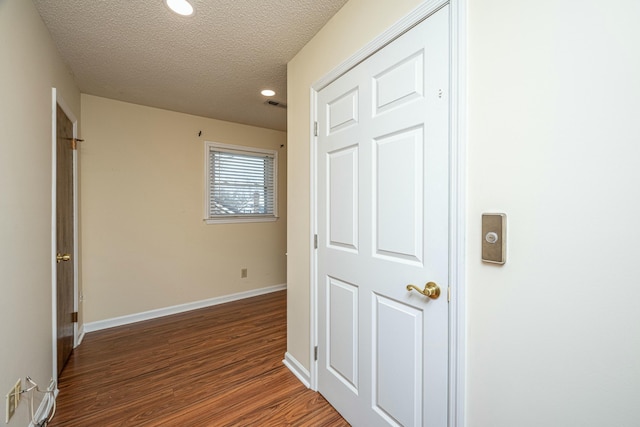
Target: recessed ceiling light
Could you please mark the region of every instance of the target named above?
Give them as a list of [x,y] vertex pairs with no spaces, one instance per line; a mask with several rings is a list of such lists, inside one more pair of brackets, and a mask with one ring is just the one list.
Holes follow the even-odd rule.
[[261,94],[264,96],[270,97],[275,95],[275,91],[268,89],[266,89],[261,91]]
[[190,16],[194,14],[194,9],[192,5],[186,0],[164,0],[165,4],[174,12],[180,15],[185,16]]

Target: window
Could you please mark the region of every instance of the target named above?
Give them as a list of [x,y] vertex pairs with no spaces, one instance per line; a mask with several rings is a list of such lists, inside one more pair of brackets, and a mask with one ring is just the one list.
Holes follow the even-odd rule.
[[277,152],[273,150],[268,150],[210,142],[205,142],[206,172],[205,219],[207,223],[252,222],[275,221],[277,217]]

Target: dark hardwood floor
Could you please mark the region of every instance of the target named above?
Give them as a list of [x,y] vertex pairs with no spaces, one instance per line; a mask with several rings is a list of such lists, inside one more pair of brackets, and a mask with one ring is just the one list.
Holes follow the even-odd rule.
[[59,380],[58,409],[49,427],[68,426],[94,427],[107,426],[307,426],[341,427],[349,425],[320,395],[306,388],[282,363],[286,347],[286,293],[282,291],[261,296],[153,320],[87,334],[83,342],[73,353]]

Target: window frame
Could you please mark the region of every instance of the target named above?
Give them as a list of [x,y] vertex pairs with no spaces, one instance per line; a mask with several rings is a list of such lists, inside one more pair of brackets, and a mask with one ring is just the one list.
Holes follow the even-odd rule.
[[[279,218],[278,213],[278,152],[274,150],[209,141],[205,141],[204,148],[204,214],[204,223],[209,224],[234,223],[247,223],[270,222],[276,221]],[[210,157],[212,151],[236,153],[247,155],[261,156],[268,155],[273,158],[273,214],[232,214],[214,217],[210,217],[211,184],[209,179],[211,162]]]

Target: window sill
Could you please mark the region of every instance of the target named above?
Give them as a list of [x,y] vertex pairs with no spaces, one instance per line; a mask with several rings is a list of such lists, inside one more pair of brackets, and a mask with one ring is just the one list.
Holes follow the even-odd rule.
[[239,217],[217,218],[214,219],[210,218],[204,219],[206,224],[218,224],[241,223],[250,223],[269,222],[273,222],[277,221],[279,217],[269,216],[250,216],[248,217]]

